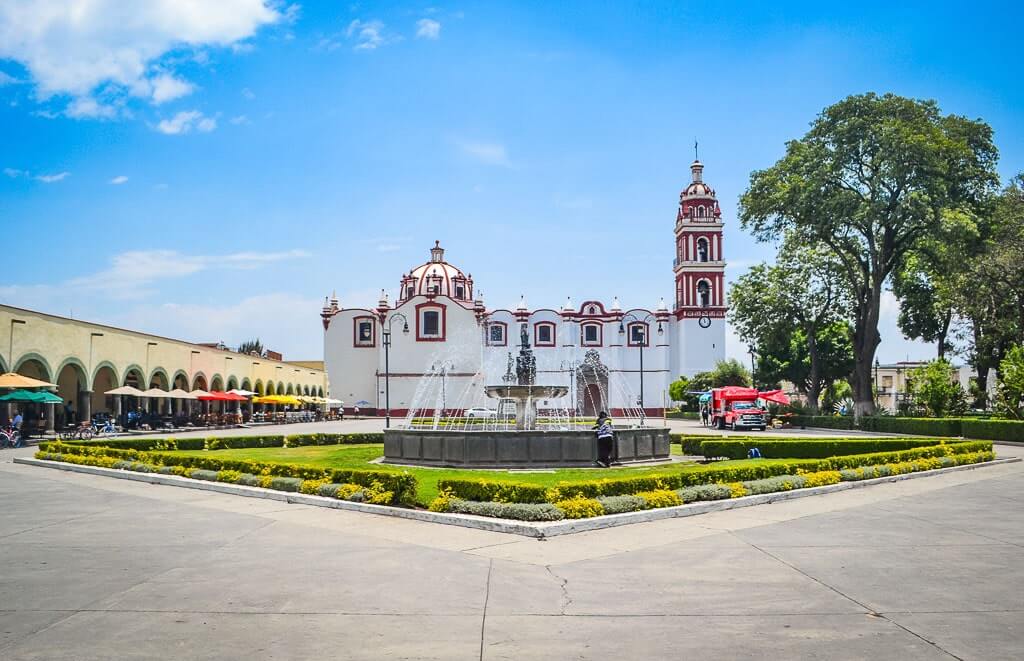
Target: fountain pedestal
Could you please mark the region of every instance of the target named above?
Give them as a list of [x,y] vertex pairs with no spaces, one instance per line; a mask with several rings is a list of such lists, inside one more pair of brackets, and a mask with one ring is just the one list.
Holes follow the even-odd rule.
[[537,400],[550,399],[564,397],[568,392],[567,386],[520,385],[504,384],[506,385],[485,386],[485,393],[492,398],[509,399],[516,402],[516,431],[524,431],[536,428],[537,408]]

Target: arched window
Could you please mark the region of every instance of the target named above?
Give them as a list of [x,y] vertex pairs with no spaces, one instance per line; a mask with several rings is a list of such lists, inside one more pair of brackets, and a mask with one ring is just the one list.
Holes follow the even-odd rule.
[[584,346],[602,346],[602,326],[598,323],[586,323],[581,325],[581,344]]
[[696,246],[697,256],[697,261],[702,262],[707,262],[709,259],[709,243],[707,238],[702,237],[697,240]]
[[709,307],[711,298],[710,296],[711,292],[710,283],[706,280],[702,280],[697,284],[698,304],[702,307]]
[[705,206],[701,205],[697,207],[697,217],[702,218],[705,216],[704,209],[704,207]]
[[556,337],[555,324],[550,322],[539,322],[534,325],[534,345],[537,347],[553,347],[556,343]]

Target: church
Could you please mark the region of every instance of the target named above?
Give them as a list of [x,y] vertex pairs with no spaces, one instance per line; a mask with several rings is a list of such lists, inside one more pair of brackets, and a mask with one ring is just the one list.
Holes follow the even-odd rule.
[[[500,381],[510,356],[516,354],[525,339],[536,357],[538,383],[569,386],[565,401],[543,402],[544,406],[590,415],[605,409],[614,416],[641,407],[645,416],[661,416],[666,405],[668,384],[679,376],[710,370],[724,356],[726,304],[721,212],[714,189],[703,181],[703,164],[695,160],[691,166],[692,180],[680,194],[675,223],[674,298],[671,310],[663,299],[653,308],[623,308],[617,298],[607,302],[596,299],[531,309],[523,299],[515,309],[489,309],[475,291],[474,277],[448,261],[439,240],[430,250],[430,260],[401,275],[395,301],[383,291],[376,308],[345,308],[336,297],[325,299],[321,315],[324,331],[324,354],[330,397],[344,401],[347,412],[358,406],[361,413],[384,415],[387,398],[391,416],[404,417],[414,404],[418,386],[425,375],[443,374],[448,393],[475,391],[485,381]],[[464,400],[453,397],[441,415],[459,415]],[[416,415],[434,415],[418,406]]]

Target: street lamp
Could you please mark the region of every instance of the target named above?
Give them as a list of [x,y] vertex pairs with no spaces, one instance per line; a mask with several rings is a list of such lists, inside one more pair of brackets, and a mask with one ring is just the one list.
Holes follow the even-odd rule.
[[393,323],[400,317],[403,322],[403,327],[402,332],[407,335],[409,332],[409,327],[406,316],[401,313],[394,313],[386,323],[382,322],[382,330],[383,342],[385,350],[385,388],[386,428],[390,428],[390,399],[389,376],[389,351],[391,344],[391,335]]
[[749,351],[751,358],[751,376],[752,386],[756,388],[755,367],[755,358],[756,352],[754,348],[750,346]]
[[[640,394],[639,401],[641,416],[641,426],[645,417],[644,398],[644,380],[643,349],[648,340],[647,331],[647,325],[652,321],[658,321],[657,331],[659,335],[663,335],[663,329],[662,322],[652,313],[648,313],[641,319],[630,313],[620,319],[619,332],[620,335],[625,335],[626,331],[624,323],[627,319],[631,319],[639,324],[641,335],[639,343],[638,341],[640,362]],[[627,338],[627,345],[631,339]]]

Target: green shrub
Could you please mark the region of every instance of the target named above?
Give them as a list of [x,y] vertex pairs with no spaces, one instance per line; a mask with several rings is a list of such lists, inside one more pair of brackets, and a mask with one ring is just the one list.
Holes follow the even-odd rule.
[[261,476],[255,475],[248,473],[241,473],[237,479],[236,483],[241,485],[257,487],[261,486]]
[[548,501],[545,487],[539,485],[510,482],[495,482],[482,479],[471,480],[465,479],[444,479],[438,481],[438,488],[439,492],[449,491],[453,497],[465,500],[482,502],[486,501],[499,502],[534,503],[543,503]]
[[958,437],[962,435],[961,418],[913,418],[889,416],[867,416],[862,419],[860,427],[863,431],[871,431],[887,433],[908,434],[949,437]]
[[194,468],[187,471],[186,476],[193,479],[208,481],[217,481],[219,473],[218,471],[209,470]]
[[677,419],[696,420],[700,419],[700,415],[698,412],[690,411],[670,411],[665,414],[666,419]]
[[731,491],[726,485],[720,484],[706,484],[691,486],[680,488],[676,492],[684,503],[699,501],[707,501],[727,499],[731,497]]
[[156,467],[146,463],[142,462],[131,462],[127,469],[135,472],[146,473],[150,473],[155,472]]
[[231,470],[222,470],[217,472],[217,482],[234,483],[238,483],[242,475],[240,472]]
[[453,499],[448,505],[448,512],[489,517],[529,521],[556,521],[564,518],[563,511],[554,505],[550,504],[482,502]]
[[629,495],[619,495],[617,496],[602,496],[596,499],[602,506],[606,514],[614,514],[637,511],[645,509],[645,500],[639,496]]
[[284,446],[284,435],[261,435],[259,436],[215,437],[209,437],[205,439],[205,446],[207,450],[235,449],[253,448],[280,447]]
[[779,492],[802,488],[806,482],[804,477],[797,475],[783,475],[779,476],[749,481],[744,481],[742,484],[747,491],[749,495],[755,495]]
[[713,439],[700,442],[700,453],[709,458],[744,459],[751,448],[758,448],[763,458],[825,458],[840,455],[848,455],[901,450],[935,445],[944,441],[937,439],[925,439],[905,438],[899,439],[857,438],[774,439],[766,437],[746,439]]
[[283,477],[272,477],[269,484],[269,488],[274,490],[290,492],[298,492],[303,484],[303,480],[299,478]]
[[962,431],[965,438],[1024,442],[1024,421],[962,419]]
[[640,492],[635,495],[643,500],[645,509],[652,509],[676,506],[683,504],[683,500],[675,491],[666,489],[659,489],[650,491]]
[[599,516],[605,513],[600,502],[595,499],[578,496],[574,496],[555,503],[555,507],[562,511],[564,517],[570,519],[587,518]]
[[793,415],[790,421],[794,426],[849,430],[855,429],[853,416],[823,416]]
[[698,455],[702,454],[700,446],[701,442],[709,437],[705,435],[675,434],[670,434],[670,442],[681,444],[683,455]]
[[336,433],[318,433],[289,435],[285,437],[284,447],[298,447],[315,445],[319,446],[345,444],[360,444],[383,443],[383,433],[352,433],[348,434]]

